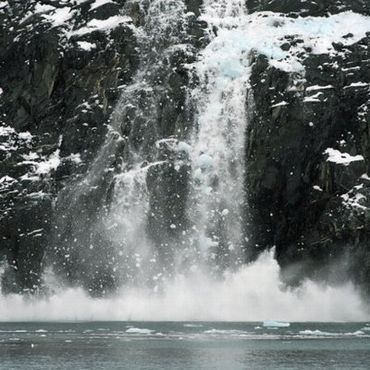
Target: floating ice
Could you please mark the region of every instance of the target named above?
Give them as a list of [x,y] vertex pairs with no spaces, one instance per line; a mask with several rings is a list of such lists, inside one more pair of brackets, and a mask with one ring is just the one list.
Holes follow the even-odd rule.
[[278,321],[268,320],[269,321],[264,321],[263,324],[264,327],[273,328],[285,328],[290,327],[290,323],[288,322],[282,322]]
[[137,328],[133,327],[126,330],[126,333],[133,334],[142,334],[147,335],[153,333],[154,331],[149,329],[141,328]]

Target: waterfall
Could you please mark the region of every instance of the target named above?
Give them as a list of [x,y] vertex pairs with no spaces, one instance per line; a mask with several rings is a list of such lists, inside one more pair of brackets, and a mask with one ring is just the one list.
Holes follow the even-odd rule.
[[[53,263],[67,275],[67,280],[86,286],[90,291],[112,289],[126,284],[149,285],[190,269],[205,269],[213,273],[236,267],[243,262],[243,210],[244,196],[243,181],[245,132],[248,119],[249,50],[236,43],[229,44],[225,50],[225,40],[232,29],[239,26],[246,14],[242,1],[205,1],[200,19],[207,22],[208,28],[202,31],[208,44],[195,58],[194,40],[189,29],[194,16],[188,13],[184,1],[153,0],[139,3],[144,20],[134,29],[138,41],[140,58],[138,71],[131,84],[123,88],[121,98],[114,112],[107,139],[84,180],[65,190],[60,197],[61,208],[56,251],[59,261]],[[126,4],[126,12],[136,2],[132,1]],[[79,213],[78,220],[74,215],[77,209]]]
[[198,236],[200,248],[207,256],[211,250],[211,258],[215,260],[218,267],[231,267],[241,264],[243,260],[243,207],[245,197],[243,185],[244,171],[244,155],[245,133],[252,101],[247,95],[250,72],[249,51],[231,39],[226,42],[230,32],[242,24],[247,13],[243,1],[217,1],[205,0],[202,17],[207,23],[212,39],[195,64],[196,73],[199,79],[199,84],[192,94],[197,113],[191,142],[192,174],[193,192],[189,210],[192,216]]

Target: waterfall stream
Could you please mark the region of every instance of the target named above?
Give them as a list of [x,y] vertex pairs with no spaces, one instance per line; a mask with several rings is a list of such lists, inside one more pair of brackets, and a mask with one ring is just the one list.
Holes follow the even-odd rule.
[[[144,21],[135,28],[141,57],[138,71],[131,84],[123,88],[121,98],[115,110],[107,140],[85,179],[67,191],[67,199],[72,196],[73,202],[62,199],[59,203],[68,205],[62,218],[62,245],[55,248],[67,269],[67,279],[79,282],[83,280],[91,291],[127,284],[157,286],[157,282],[188,270],[202,269],[217,275],[229,268],[235,268],[243,262],[244,238],[243,234],[244,174],[244,146],[249,107],[252,103],[247,94],[250,69],[249,50],[237,43],[226,44],[228,33],[245,21],[246,10],[241,1],[205,1],[200,19],[207,22],[208,28],[203,30],[207,45],[196,57],[189,27],[192,17],[183,1],[155,0],[141,3]],[[102,189],[93,221],[90,216],[74,224],[69,223],[67,228],[63,223],[73,218],[69,212],[83,208],[81,198],[97,187]],[[185,76],[182,87],[177,79]],[[126,5],[128,11],[133,2]],[[79,273],[70,272],[77,269]]]

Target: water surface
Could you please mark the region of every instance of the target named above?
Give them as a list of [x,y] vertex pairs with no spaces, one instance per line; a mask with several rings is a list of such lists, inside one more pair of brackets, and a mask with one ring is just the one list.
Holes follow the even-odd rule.
[[102,322],[88,323],[0,323],[0,369],[8,370],[17,369],[154,369],[278,369],[370,369],[370,323],[339,324],[335,323],[294,323],[285,328],[276,327],[272,328],[263,327],[263,323],[222,323],[200,322],[177,323],[169,322]]

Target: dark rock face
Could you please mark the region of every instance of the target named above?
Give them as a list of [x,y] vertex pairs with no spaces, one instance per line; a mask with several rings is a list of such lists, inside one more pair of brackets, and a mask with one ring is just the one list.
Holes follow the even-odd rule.
[[323,16],[329,14],[335,14],[342,11],[351,10],[355,12],[366,14],[370,14],[370,3],[366,0],[246,0],[247,7],[250,12],[261,11],[270,11],[283,13],[287,13],[304,16]]
[[[48,242],[53,199],[58,191],[70,178],[84,172],[104,140],[107,124],[120,93],[120,86],[129,82],[138,65],[135,37],[130,28],[123,24],[105,33],[99,30],[84,33],[84,28],[93,19],[103,20],[113,16],[119,16],[123,1],[118,1],[90,10],[91,1],[76,5],[50,1],[30,2],[13,1],[0,12],[1,31],[0,35],[0,84],[2,91],[0,102],[0,125],[12,129],[2,129],[0,136],[0,178],[4,179],[1,184],[0,251],[8,261],[9,267],[4,276],[3,289],[9,292],[38,289],[43,258]],[[59,22],[62,16],[69,22]]]
[[[76,171],[72,170],[73,179],[65,179],[62,166],[58,167],[56,180],[60,187],[54,208],[53,228],[47,258],[63,281],[69,284],[81,286],[94,295],[103,295],[132,279],[134,274],[131,267],[135,265],[130,256],[117,257],[118,250],[125,250],[127,246],[123,236],[120,240],[113,240],[118,227],[108,232],[103,225],[111,223],[110,213],[112,204],[112,195],[117,187],[126,187],[116,182],[115,174],[122,172],[122,166],[148,168],[149,208],[148,233],[154,241],[160,256],[171,255],[170,250],[163,254],[165,241],[181,232],[180,228],[173,230],[169,228],[170,213],[175,215],[177,226],[184,217],[183,204],[186,198],[186,185],[179,196],[180,189],[186,181],[187,166],[182,166],[178,172],[173,161],[180,158],[173,158],[171,153],[155,152],[156,142],[164,138],[187,137],[191,120],[185,108],[186,93],[190,80],[185,65],[194,62],[196,48],[202,46],[203,31],[195,15],[178,8],[156,2],[143,2],[137,8],[130,2],[128,12],[133,22],[137,22],[142,33],[137,40],[122,39],[122,49],[134,48],[132,55],[139,55],[137,62],[127,68],[130,74],[128,79],[120,84],[120,91],[115,90],[114,99],[121,92],[120,100],[116,101],[114,113],[107,111],[106,124],[111,120],[113,133],[105,135],[105,131],[95,132],[101,140],[94,156],[85,159],[89,166],[84,176],[76,179]],[[99,74],[89,70],[83,78],[99,83]],[[67,127],[68,142],[73,142],[77,136],[72,127]],[[109,83],[116,83],[111,71],[101,70],[105,77],[111,79]],[[119,35],[123,38],[122,29],[116,27],[110,34]],[[163,14],[158,14],[156,4],[161,4]],[[178,17],[171,17],[173,8]],[[111,43],[117,46],[116,40],[112,38]],[[141,234],[147,234],[144,225]],[[83,143],[90,147],[89,139]],[[162,163],[150,167],[152,162]],[[108,17],[115,17],[110,12]],[[100,121],[104,117],[96,117]]]
[[[290,268],[294,263],[300,266],[293,275],[289,274],[289,280],[293,283],[302,276],[330,277],[328,266],[341,256],[345,256],[346,264],[345,270],[360,283],[369,286],[369,265],[370,215],[369,202],[370,182],[367,175],[370,167],[369,146],[369,54],[370,36],[349,47],[334,46],[340,52],[338,56],[318,55],[306,55],[304,63],[306,71],[304,76],[289,74],[269,66],[265,57],[259,56],[254,64],[251,82],[253,87],[256,111],[248,129],[247,140],[247,184],[253,239],[250,249],[251,258],[267,247],[276,246],[276,256],[281,266]],[[334,161],[331,153],[348,153],[354,161]]]

